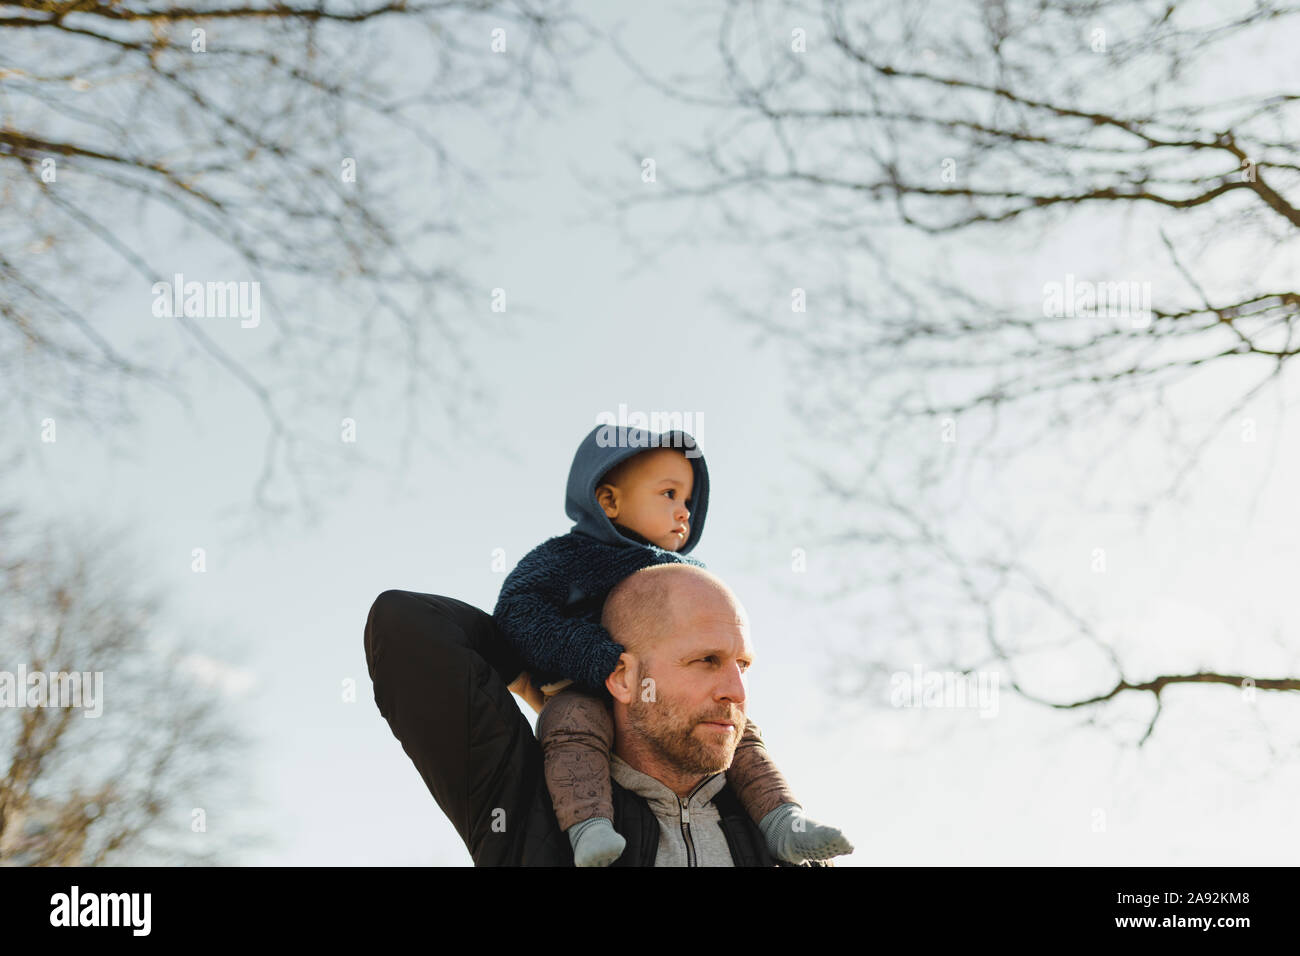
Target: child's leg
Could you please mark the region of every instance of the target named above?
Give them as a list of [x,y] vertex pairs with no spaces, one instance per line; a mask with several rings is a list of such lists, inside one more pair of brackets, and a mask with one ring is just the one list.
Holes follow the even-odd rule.
[[613,741],[612,717],[603,701],[569,687],[547,700],[538,718],[537,730],[544,757],[544,775],[561,829],[565,830],[582,821],[598,816],[613,820],[609,754]]
[[758,727],[752,720],[748,720],[740,741],[736,748],[731,766],[726,773],[727,780],[754,822],[759,825],[767,814],[786,803],[798,803],[784,777],[769,756]]
[[613,720],[604,701],[568,687],[548,698],[538,718],[538,733],[543,749],[543,771],[560,827],[568,834],[574,853],[574,864],[579,867],[603,867],[614,863],[625,850],[626,840],[614,830],[609,755],[613,740]]
[[822,860],[852,852],[853,846],[839,829],[819,823],[807,818],[785,779],[768,754],[757,725],[748,720],[727,774],[728,782],[753,820],[757,823],[771,854],[785,861],[799,863],[808,860]]

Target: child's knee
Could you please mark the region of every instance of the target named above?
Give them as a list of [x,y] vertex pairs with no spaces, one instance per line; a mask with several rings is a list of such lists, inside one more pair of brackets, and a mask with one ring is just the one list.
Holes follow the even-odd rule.
[[571,738],[575,737],[598,741],[606,750],[613,746],[613,721],[608,709],[602,700],[586,694],[567,689],[546,702],[538,718],[537,733],[543,744],[557,737]]

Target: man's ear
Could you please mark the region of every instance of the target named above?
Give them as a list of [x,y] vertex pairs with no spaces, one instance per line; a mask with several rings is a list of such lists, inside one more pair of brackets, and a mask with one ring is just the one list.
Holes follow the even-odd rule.
[[616,489],[612,484],[603,484],[597,487],[595,494],[598,503],[602,508],[608,518],[613,519],[618,516],[618,507]]
[[634,700],[636,691],[635,682],[635,656],[626,651],[621,654],[617,666],[606,679],[605,686],[615,700],[628,705]]

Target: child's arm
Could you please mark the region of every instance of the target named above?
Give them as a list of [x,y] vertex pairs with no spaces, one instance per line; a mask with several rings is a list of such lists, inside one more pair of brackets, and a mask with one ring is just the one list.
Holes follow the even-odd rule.
[[561,616],[551,602],[538,594],[520,593],[499,599],[494,615],[503,632],[509,634],[527,665],[537,673],[570,677],[588,689],[600,692],[608,676],[615,668],[623,650],[600,625]]
[[588,692],[604,695],[604,682],[616,666],[623,649],[604,628],[575,611],[570,600],[603,599],[610,589],[625,577],[647,566],[678,561],[704,567],[697,559],[652,547],[615,547],[571,534],[550,539],[526,554],[504,582],[494,613],[498,625],[529,666],[539,672],[571,678]]
[[[531,670],[539,673],[569,677],[593,692],[602,693],[606,677],[613,671],[623,650],[601,625],[563,613],[573,587],[586,594],[600,593],[592,579],[593,563],[587,549],[578,549],[561,537],[541,544],[523,558],[504,582],[493,616],[505,637],[515,646]],[[636,556],[631,549],[620,549],[620,564]]]

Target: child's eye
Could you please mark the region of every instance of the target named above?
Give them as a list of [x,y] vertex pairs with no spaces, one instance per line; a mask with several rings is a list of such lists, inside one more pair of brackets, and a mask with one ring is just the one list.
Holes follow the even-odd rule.
[[668,489],[664,493],[668,495],[671,499],[675,494],[675,489]]

